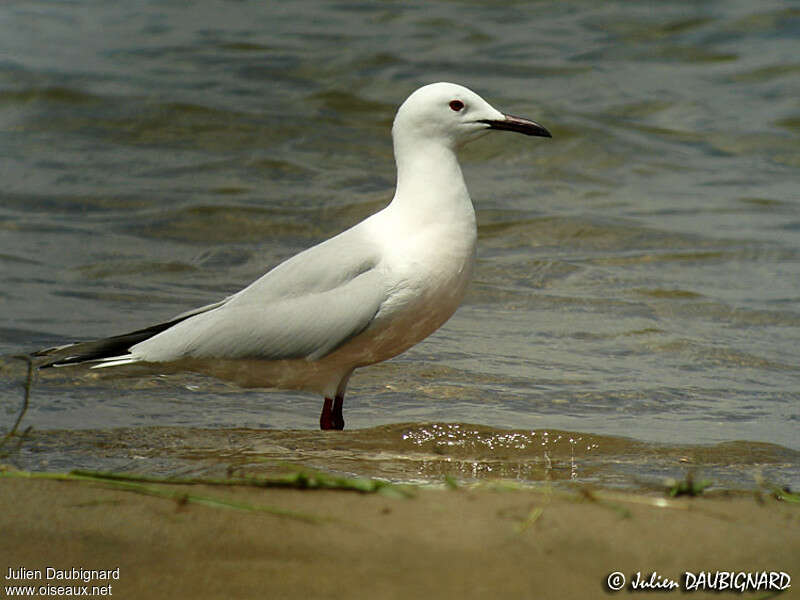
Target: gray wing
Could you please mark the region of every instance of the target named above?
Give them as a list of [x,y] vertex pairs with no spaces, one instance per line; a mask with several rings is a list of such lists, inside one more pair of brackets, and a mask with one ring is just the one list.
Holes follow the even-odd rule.
[[386,296],[376,270],[361,275],[346,284],[333,289],[260,305],[255,303],[228,303],[216,309],[189,318],[131,348],[130,353],[139,360],[154,362],[167,362],[184,358],[211,359],[262,359],[271,360],[297,358],[318,359],[328,354],[365,329],[377,313]]
[[357,226],[300,253],[283,262],[242,290],[226,299],[225,303],[242,302],[262,303],[333,290],[377,267],[381,257],[377,248],[365,236],[362,227],[367,222],[362,222]]
[[218,306],[185,319],[130,349],[131,354],[139,360],[162,362],[189,358],[262,359],[271,360],[297,358],[318,359],[328,354],[367,328],[389,294],[379,263],[377,253],[371,245],[359,240],[351,230],[291,258]]

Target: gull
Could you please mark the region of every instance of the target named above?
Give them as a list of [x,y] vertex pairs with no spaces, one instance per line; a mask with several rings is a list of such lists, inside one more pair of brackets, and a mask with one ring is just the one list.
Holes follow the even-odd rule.
[[163,368],[204,373],[248,387],[265,387],[311,391],[324,395],[320,429],[344,429],[343,404],[346,387],[355,369],[393,358],[429,336],[454,314],[464,295],[474,266],[477,236],[475,213],[456,154],[461,146],[495,129],[551,138],[547,129],[533,121],[499,112],[469,88],[443,81],[418,88],[400,105],[391,128],[397,171],[396,191],[391,202],[383,209],[345,231],[286,260],[243,289],[218,302],[179,314],[170,320],[122,335],[36,351],[39,368],[89,363],[92,369],[143,363]]

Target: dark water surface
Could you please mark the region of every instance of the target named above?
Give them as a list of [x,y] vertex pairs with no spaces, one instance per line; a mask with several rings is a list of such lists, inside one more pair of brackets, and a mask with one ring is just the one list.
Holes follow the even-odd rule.
[[[93,467],[168,472],[252,465],[254,459],[296,461],[323,469],[418,481],[502,475],[524,481],[551,478],[628,485],[697,468],[723,486],[747,486],[763,476],[779,484],[800,485],[800,13],[794,2],[546,3],[438,2],[263,3],[253,2],[7,2],[0,6],[0,349],[3,355],[140,328],[237,291],[277,262],[348,227],[390,201],[395,177],[389,128],[397,106],[417,86],[441,79],[468,85],[501,110],[534,118],[554,132],[552,141],[497,133],[466,147],[461,159],[479,218],[479,260],[470,294],[456,316],[430,339],[389,363],[361,370],[351,380],[345,415],[349,430],[335,437],[315,432],[321,400],[312,394],[243,390],[198,376],[97,377],[79,370],[40,376],[24,424],[34,431],[12,460],[27,468]],[[22,395],[23,364],[9,361],[0,380],[0,426],[12,424]]]

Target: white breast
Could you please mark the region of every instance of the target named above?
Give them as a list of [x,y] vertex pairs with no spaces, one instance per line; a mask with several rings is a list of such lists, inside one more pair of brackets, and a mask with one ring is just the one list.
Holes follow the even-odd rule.
[[448,221],[440,221],[420,228],[399,226],[395,217],[389,234],[380,220],[374,230],[384,237],[385,246],[384,259],[379,268],[383,270],[391,292],[370,327],[334,353],[336,361],[347,355],[357,367],[385,360],[399,354],[429,336],[450,318],[459,306],[465,294],[473,270],[477,234],[471,202],[467,201],[463,210]]

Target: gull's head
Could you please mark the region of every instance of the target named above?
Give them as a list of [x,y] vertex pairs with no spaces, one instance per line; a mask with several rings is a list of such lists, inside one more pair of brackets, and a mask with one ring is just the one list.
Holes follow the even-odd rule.
[[534,136],[551,137],[550,133],[542,126],[530,120],[505,114],[494,108],[476,93],[465,87],[456,84],[440,82],[423,86],[412,93],[400,107],[395,118],[392,131],[396,144],[401,138],[412,144],[428,141],[440,142],[453,149],[494,129],[512,131]]

